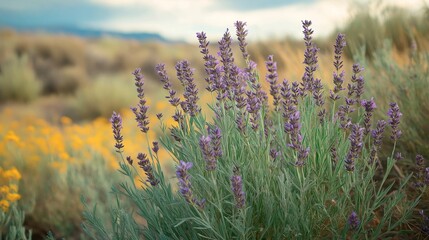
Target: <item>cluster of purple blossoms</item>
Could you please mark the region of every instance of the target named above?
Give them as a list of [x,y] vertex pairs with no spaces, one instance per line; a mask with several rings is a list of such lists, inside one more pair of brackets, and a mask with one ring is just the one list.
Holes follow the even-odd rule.
[[371,124],[371,119],[373,111],[377,108],[377,107],[373,98],[369,99],[371,100],[362,100],[361,102],[362,108],[363,106],[365,110],[364,119],[364,127],[365,129],[364,134],[366,135],[370,132]]
[[341,58],[342,57],[343,49],[346,46],[345,35],[341,33],[337,35],[336,41],[334,47],[334,59],[335,59],[334,63],[333,63],[336,70],[333,74],[334,91],[330,90],[330,98],[335,101],[341,98],[338,94],[338,93],[344,89],[342,85],[344,82],[344,78],[345,72],[343,71],[339,73],[339,72],[343,66],[343,62]]
[[281,152],[279,151],[274,148],[273,147],[270,151],[270,156],[274,162],[274,160],[275,160],[280,156]]
[[348,224],[350,228],[350,229],[355,230],[359,229],[360,221],[356,212],[354,210],[350,215],[348,219]]
[[351,133],[349,137],[349,138],[351,145],[348,153],[345,160],[345,167],[347,171],[352,172],[354,171],[355,167],[355,161],[359,156],[360,153],[363,146],[363,138],[364,128],[362,128],[357,124],[353,124],[351,128]]
[[169,92],[169,95],[165,97],[168,99],[169,103],[175,107],[176,107],[180,104],[180,100],[176,95],[177,92],[176,91],[172,89],[172,85],[168,77],[167,73],[165,69],[165,65],[163,64],[160,64],[156,65],[155,69],[160,79],[160,80],[163,84],[163,88]]
[[315,79],[313,82],[313,97],[315,100],[317,106],[321,107],[323,108],[319,111],[318,116],[321,123],[323,123],[325,115],[326,115],[326,111],[323,107],[324,103],[325,103],[322,92],[323,87],[320,79]]
[[289,122],[284,123],[284,128],[285,132],[289,134],[291,143],[287,145],[299,153],[298,154],[297,160],[294,164],[299,167],[305,165],[305,161],[308,157],[309,153],[309,147],[305,148],[302,144],[302,140],[303,140],[301,133],[300,113],[295,107],[294,111],[289,117]]
[[279,110],[280,97],[279,86],[277,83],[278,78],[277,69],[277,64],[278,63],[274,62],[273,55],[269,55],[267,61],[265,62],[266,64],[267,71],[268,71],[266,75],[266,81],[269,83],[270,87],[270,94],[272,95],[274,103],[273,104],[275,108],[275,112]]
[[429,180],[427,175],[429,170],[425,169],[425,165],[424,161],[425,161],[424,157],[421,155],[416,155],[416,159],[415,157],[417,169],[416,170],[416,182],[414,183],[415,187],[424,187],[422,186],[427,185],[429,186],[427,183],[427,180]]
[[[221,59],[223,76],[222,76],[220,81],[222,85],[221,92],[224,91],[230,99],[231,97],[231,93],[229,93],[229,90],[233,90],[233,86],[235,85],[234,80],[236,80],[236,74],[234,70],[234,68],[235,68],[233,55],[231,47],[232,40],[228,29],[224,34],[222,38],[218,43],[219,45],[219,55]],[[238,76],[238,71],[237,74]]]
[[364,85],[365,81],[362,75],[361,74],[364,70],[365,69],[358,64],[353,64],[352,68],[353,74],[351,78],[352,83],[348,84],[348,96],[351,100],[354,94],[355,97],[354,102],[359,103],[360,99],[364,92]]
[[220,73],[217,68],[218,62],[214,56],[210,54],[209,53],[208,47],[209,43],[207,40],[206,34],[203,32],[199,33],[197,33],[197,37],[200,44],[199,45],[200,51],[203,55],[203,59],[205,62],[204,64],[206,73],[208,77],[204,78],[208,84],[209,85],[205,88],[210,92],[212,92],[218,89],[219,85],[218,82],[220,78]]
[[149,129],[148,124],[149,126],[149,122],[148,118],[147,113],[149,107],[147,106],[146,105],[146,101],[144,97],[144,91],[143,87],[144,83],[143,76],[141,73],[141,70],[142,69],[138,68],[132,73],[135,77],[135,86],[137,87],[137,91],[139,100],[138,106],[136,107],[131,107],[131,109],[135,115],[135,119],[138,124],[138,126],[143,133],[147,133]]
[[394,141],[397,141],[400,137],[402,134],[401,130],[399,129],[400,119],[402,115],[402,114],[399,109],[399,107],[396,102],[392,102],[391,104],[390,102],[390,107],[387,114],[389,118],[388,122],[391,127],[392,131],[391,139]]
[[155,141],[152,143],[153,145],[152,149],[155,154],[157,154],[159,150],[159,143],[156,141]]
[[306,20],[302,21],[304,38],[305,43],[306,47],[304,54],[304,58],[305,70],[304,74],[302,78],[302,92],[308,91],[313,92],[314,73],[318,66],[318,60],[317,53],[319,50],[312,41],[312,35],[314,31],[310,27],[313,22]]
[[383,120],[379,120],[377,123],[377,127],[371,132],[371,136],[373,140],[373,143],[372,148],[370,154],[370,158],[369,162],[372,164],[375,161],[379,162],[377,154],[380,149],[381,149],[383,134],[387,123]]
[[242,178],[237,167],[234,167],[234,172],[231,178],[231,187],[234,197],[236,205],[236,207],[240,209],[244,207],[245,205],[245,193],[243,190],[243,185]]
[[285,122],[289,122],[290,116],[290,114],[294,111],[295,105],[293,104],[291,96],[292,96],[291,91],[291,89],[287,80],[285,79],[284,79],[281,86],[280,91],[281,89],[281,97],[282,97],[281,101],[283,113],[282,114],[284,121]]
[[184,60],[177,63],[175,67],[177,72],[177,76],[180,82],[181,82],[185,89],[183,96],[184,96],[185,100],[180,103],[182,108],[185,113],[189,113],[192,117],[196,116],[202,109],[197,105],[198,98],[199,100],[198,94],[198,90],[194,81],[193,75],[193,71],[190,67],[189,61]]
[[202,209],[204,208],[205,204],[205,199],[199,200],[197,200],[194,196],[191,188],[192,186],[190,181],[190,177],[192,177],[188,174],[188,170],[192,168],[193,165],[192,162],[188,162],[180,161],[178,166],[176,168],[176,175],[179,181],[179,191],[186,201],[191,204],[195,204]]
[[119,113],[113,112],[110,121],[112,125],[113,135],[116,142],[115,144],[116,152],[120,153],[123,152],[122,148],[124,148],[123,141],[123,137],[121,133],[122,127],[123,129],[122,123],[122,119]]
[[249,91],[248,90],[246,94],[247,96],[247,105],[246,109],[249,114],[250,114],[250,118],[251,126],[253,130],[257,130],[259,126],[259,122],[260,118],[259,110],[262,108],[262,104],[261,100],[258,96],[256,92]]
[[239,46],[242,53],[244,59],[247,61],[249,60],[249,53],[248,53],[246,48],[247,44],[245,40],[246,36],[247,36],[248,32],[245,27],[246,25],[246,23],[244,22],[238,21],[234,23],[234,24],[236,28],[236,34],[239,42]]
[[148,158],[147,159],[147,155],[142,153],[138,153],[137,158],[139,161],[138,160],[138,165],[143,169],[147,177],[147,182],[149,182],[152,186],[156,186],[159,184],[159,180],[155,178],[152,167]]
[[346,97],[345,99],[346,105],[343,105],[339,106],[338,111],[336,115],[340,122],[340,127],[343,129],[349,129],[352,123],[349,114],[355,111],[355,109],[351,106],[353,105],[355,101],[353,99],[349,98]]
[[203,156],[206,162],[206,170],[210,171],[214,171],[216,168],[217,162],[215,156],[214,158],[214,153],[211,144],[211,138],[208,136],[202,136],[199,141],[199,144],[202,151]]

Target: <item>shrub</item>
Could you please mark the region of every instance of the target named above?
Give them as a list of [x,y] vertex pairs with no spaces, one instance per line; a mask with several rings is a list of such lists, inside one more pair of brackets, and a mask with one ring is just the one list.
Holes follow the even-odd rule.
[[[355,59],[361,61],[366,65],[370,66],[365,74],[367,79],[377,79],[377,81],[368,81],[366,97],[374,96],[379,106],[383,111],[377,112],[377,117],[382,117],[383,113],[386,113],[390,102],[396,101],[404,115],[402,122],[402,126],[407,126],[407,132],[406,130],[398,143],[399,149],[414,156],[415,154],[420,153],[428,157],[429,149],[427,145],[429,141],[429,125],[426,123],[429,118],[429,104],[426,103],[429,98],[429,67],[428,63],[429,59],[429,53],[419,52],[415,48],[411,53],[407,63],[403,66],[396,63],[392,58],[390,41],[385,41],[385,46],[373,52],[373,59],[366,63],[361,51],[355,55]],[[389,94],[385,94],[388,89]]]
[[113,110],[129,108],[133,102],[133,97],[128,93],[132,90],[132,86],[128,84],[119,77],[108,77],[104,76],[98,78],[93,82],[79,89],[76,93],[75,98],[72,99],[68,108],[68,115],[76,119],[93,119],[101,116],[105,117],[110,115]]
[[[345,44],[344,35],[338,35],[335,46],[334,87],[326,104],[321,82],[315,76],[318,49],[312,41],[311,21],[303,21],[305,46],[305,72],[300,83],[286,80],[278,84],[277,64],[271,55],[266,60],[267,73],[265,79],[270,85],[271,105],[260,83],[255,64],[249,59],[245,39],[247,33],[243,22],[236,22],[238,43],[246,64],[243,69],[235,65],[231,49],[231,38],[228,30],[219,43],[219,60],[209,53],[205,33],[197,33],[205,65],[207,88],[218,100],[210,106],[215,116],[210,122],[200,113],[198,90],[194,82],[193,73],[187,61],[179,61],[175,67],[179,81],[185,90],[182,99],[178,96],[166,74],[164,65],[157,65],[156,69],[164,88],[168,93],[168,100],[176,109],[175,119],[179,125],[169,129],[163,128],[164,134],[160,139],[163,146],[177,160],[176,174],[178,185],[173,187],[160,168],[157,145],[133,157],[124,155],[124,139],[122,135],[122,117],[114,112],[111,119],[116,151],[121,155],[120,170],[129,180],[112,189],[115,196],[125,196],[135,205],[136,210],[121,207],[121,202],[111,211],[112,223],[108,228],[98,220],[96,209],[86,204],[84,231],[94,239],[311,239],[331,238],[350,239],[401,237],[410,235],[408,224],[419,197],[410,200],[405,191],[412,175],[398,180],[388,178],[397,161],[392,157],[397,153],[394,147],[389,157],[383,159],[379,154],[387,121],[380,120],[374,126],[372,116],[377,106],[372,99],[363,99],[364,82],[359,64],[353,65],[352,80],[345,95],[341,56]],[[132,109],[135,114],[138,128],[145,135],[150,131],[147,114],[148,108],[145,96],[143,76],[138,68],[134,73],[139,101],[137,107]],[[396,142],[400,136],[399,122],[401,114],[396,104],[392,104],[388,115],[392,138]],[[133,212],[147,220],[145,224],[137,223]],[[134,181],[135,176],[142,181],[143,190]],[[137,168],[143,168],[145,176],[138,174]],[[426,187],[423,183],[419,189],[425,191]],[[326,112],[327,103],[333,106]]]
[[36,78],[31,65],[29,65],[27,57],[18,57],[14,56],[7,60],[0,65],[0,102],[11,101],[28,102],[33,100],[39,96],[41,89],[41,84]]

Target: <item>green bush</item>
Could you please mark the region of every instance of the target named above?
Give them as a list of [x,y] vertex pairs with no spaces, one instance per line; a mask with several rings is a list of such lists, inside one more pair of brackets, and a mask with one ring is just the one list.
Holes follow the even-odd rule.
[[74,97],[70,102],[66,115],[78,120],[87,119],[93,119],[101,116],[104,117],[108,117],[115,110],[129,108],[134,102],[134,97],[129,93],[133,90],[133,86],[124,82],[120,76],[114,77],[101,76],[94,81],[85,86],[82,86],[76,93]]
[[[276,64],[270,55],[266,62],[268,72],[265,78],[270,84],[270,93],[273,97],[273,106],[267,103],[267,94],[262,90],[254,65],[248,57],[244,39],[246,35],[243,23],[236,22],[240,48],[247,64],[243,69],[235,66],[231,50],[231,39],[229,33],[225,33],[220,43],[220,63],[216,63],[214,56],[210,55],[204,33],[197,34],[206,65],[207,80],[210,91],[216,96],[217,102],[211,106],[216,117],[209,121],[201,114],[192,72],[187,61],[176,63],[177,76],[185,90],[182,100],[177,99],[165,74],[164,65],[158,65],[157,70],[166,90],[170,101],[177,111],[174,117],[179,126],[164,130],[160,142],[178,162],[176,170],[177,187],[170,184],[160,166],[156,146],[135,156],[123,156],[122,118],[114,112],[111,119],[116,149],[121,154],[120,171],[130,180],[113,189],[114,197],[124,196],[135,205],[135,209],[122,208],[119,199],[117,207],[111,210],[111,223],[108,228],[97,218],[97,211],[86,204],[84,231],[94,239],[327,239],[376,239],[398,237],[422,236],[407,225],[420,197],[410,198],[406,192],[411,175],[399,180],[388,178],[396,164],[394,146],[390,156],[384,159],[378,153],[386,122],[380,121],[373,127],[371,116],[376,105],[371,101],[362,99],[361,68],[356,64],[353,69],[353,79],[349,93],[343,95],[340,80],[336,80],[337,89],[332,92],[341,98],[336,100],[339,105],[326,112],[321,83],[313,74],[317,65],[317,47],[311,42],[311,22],[303,21],[306,42],[305,59],[306,70],[301,82],[278,84]],[[139,69],[134,72],[140,106],[134,110],[140,130],[145,134],[149,131],[143,78]],[[399,136],[398,127],[399,113],[395,105],[389,113],[392,135],[396,140]],[[336,45],[336,73],[342,69],[340,47]],[[145,219],[146,224],[136,223],[135,214]],[[135,176],[141,180],[144,190],[135,184]],[[147,176],[139,176],[136,167],[141,167]],[[327,98],[328,105],[332,105],[332,100]],[[419,190],[424,192],[427,188],[422,186]],[[387,163],[383,168],[381,162]]]
[[41,83],[36,79],[35,75],[31,66],[28,62],[28,58],[26,56],[20,57],[15,56],[0,64],[0,102],[12,101],[27,102],[31,101],[35,99],[39,96],[41,89]]

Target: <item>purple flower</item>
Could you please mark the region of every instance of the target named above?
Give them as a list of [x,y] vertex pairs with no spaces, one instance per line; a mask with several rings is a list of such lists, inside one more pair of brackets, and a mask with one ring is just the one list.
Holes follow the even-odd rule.
[[210,137],[212,140],[211,142],[214,154],[215,157],[218,158],[222,156],[223,154],[223,152],[221,148],[221,142],[222,134],[220,128],[216,126],[209,128]]
[[245,28],[246,24],[246,22],[237,21],[234,25],[235,25],[236,29],[236,34],[238,38],[240,50],[241,50],[243,57],[247,62],[249,58],[249,55],[246,49],[247,44],[245,40],[246,36],[247,36],[248,32]]
[[123,141],[123,137],[121,133],[122,127],[123,129],[122,123],[122,119],[119,113],[113,112],[112,116],[110,120],[110,121],[112,125],[113,135],[116,142],[115,144],[116,152],[120,153],[123,152],[122,148],[124,148]]
[[137,121],[138,125],[138,126],[143,133],[147,133],[149,129],[148,124],[149,126],[149,122],[148,118],[147,113],[149,107],[145,105],[146,103],[143,86],[144,84],[143,75],[141,75],[141,70],[142,69],[138,68],[132,73],[135,77],[135,86],[137,87],[137,91],[139,100],[138,106],[136,107],[131,107],[131,109],[135,115],[135,120]]
[[266,75],[266,80],[270,85],[270,93],[274,99],[274,103],[275,111],[279,110],[278,104],[279,106],[280,98],[279,89],[279,85],[277,85],[278,74],[277,73],[277,64],[273,59],[273,55],[269,55],[267,61],[265,62],[266,64],[267,71],[268,71]]
[[252,127],[253,131],[254,130],[258,129],[259,125],[259,120],[260,116],[259,111],[261,109],[262,105],[261,100],[255,92],[247,91],[247,110],[250,114],[250,120]]
[[348,219],[348,224],[352,230],[356,230],[358,229],[360,224],[360,220],[359,220],[356,212],[354,210],[350,215]]
[[[337,36],[334,46],[334,60],[335,58],[334,65],[335,67],[337,72],[341,69],[343,65],[343,61],[341,60],[341,56],[343,52],[343,50],[346,45],[345,35],[340,33]],[[339,83],[339,88],[341,88],[342,81],[340,85]],[[336,85],[338,86],[337,83]]]
[[180,104],[180,100],[177,96],[176,98],[176,91],[172,89],[172,86],[165,69],[165,65],[163,64],[158,64],[155,68],[155,69],[157,73],[160,78],[160,81],[164,84],[163,87],[163,88],[169,92],[169,95],[165,97],[168,99],[169,103],[175,107],[176,107]]
[[278,151],[274,148],[270,150],[270,157],[274,160],[278,158],[280,154],[280,151]]
[[344,71],[343,71],[339,73],[340,69],[343,67],[343,63],[342,59],[341,59],[344,47],[346,46],[345,35],[341,33],[337,35],[336,41],[334,47],[334,61],[333,63],[336,70],[333,74],[334,91],[330,90],[330,98],[335,101],[339,99],[341,97],[337,94],[344,89],[342,85],[344,82]]
[[161,120],[163,116],[163,114],[161,113],[157,113],[156,116],[158,119],[159,120]]
[[392,102],[391,104],[390,102],[390,109],[389,109],[387,114],[389,117],[389,118],[388,122],[391,127],[392,131],[391,139],[394,141],[397,141],[400,137],[402,134],[401,130],[399,129],[400,119],[402,115],[402,114],[399,109],[399,107],[396,102]]
[[416,170],[416,181],[414,185],[417,187],[422,187],[426,184],[424,184],[425,180],[425,165],[424,161],[425,161],[424,157],[421,155],[416,155],[416,159],[415,157],[417,169]]
[[292,96],[292,100],[291,100],[294,105],[298,105],[298,101],[299,97],[304,95],[304,92],[299,88],[299,84],[296,82],[292,82],[292,88],[291,86]]
[[131,156],[127,156],[126,159],[130,166],[131,165],[133,164],[133,158],[132,160]]
[[157,154],[159,150],[159,143],[156,141],[154,141],[153,144],[153,148],[152,149],[155,154]]
[[245,203],[245,193],[243,190],[243,185],[242,178],[240,175],[237,167],[234,167],[234,173],[231,178],[231,187],[234,197],[236,203],[236,207],[240,209],[244,207]]
[[352,67],[353,70],[353,74],[351,80],[352,84],[349,84],[348,89],[349,90],[348,94],[349,98],[351,98],[354,92],[355,96],[355,100],[358,101],[359,101],[364,92],[364,83],[365,83],[364,79],[362,75],[359,74],[365,69],[358,64],[354,64]]
[[188,174],[188,170],[193,166],[192,162],[188,162],[180,161],[179,164],[176,169],[176,175],[179,181],[179,191],[188,203],[193,203],[193,194],[191,188],[190,175]]
[[205,199],[203,199],[199,201],[194,197],[192,190],[192,186],[190,181],[190,177],[192,177],[188,174],[188,170],[192,168],[193,165],[192,162],[185,162],[180,160],[179,164],[176,168],[176,175],[178,179],[179,183],[179,191],[188,203],[197,205],[200,209],[203,209],[205,204]]
[[371,135],[371,136],[373,139],[373,143],[372,148],[370,154],[370,163],[373,163],[377,158],[377,154],[381,147],[382,143],[383,134],[387,123],[383,120],[379,120],[377,123],[377,125],[376,129],[372,130]]
[[199,41],[200,45],[199,46],[201,50],[200,52],[203,54],[203,58],[205,62],[204,66],[208,77],[204,78],[208,84],[207,88],[206,89],[210,92],[216,91],[218,87],[216,83],[219,81],[220,76],[217,71],[216,69],[217,69],[218,62],[214,56],[209,54],[209,50],[208,47],[209,43],[207,40],[206,34],[204,32],[198,33],[197,32],[197,37]]
[[293,113],[293,105],[291,97],[291,90],[288,81],[285,79],[284,79],[281,86],[281,93],[282,101],[281,99],[283,113],[282,114],[284,121],[285,122],[289,122],[289,117],[291,113],[292,111]]
[[370,100],[362,100],[361,102],[362,108],[363,106],[365,110],[364,119],[364,125],[365,129],[364,134],[366,135],[370,132],[371,124],[371,120],[372,114],[374,110],[377,107],[372,97]]
[[352,172],[354,171],[355,167],[355,160],[358,158],[362,148],[363,144],[363,134],[364,128],[359,128],[361,127],[357,124],[353,124],[352,126],[352,130],[350,135],[349,138],[351,145],[348,153],[345,160],[345,167],[347,171]]
[[210,136],[202,136],[199,141],[199,144],[203,154],[203,156],[206,162],[206,170],[211,171],[215,170],[216,168],[217,163],[216,158],[211,144],[212,142],[212,138],[211,140]]
[[143,169],[148,179],[146,180],[153,186],[155,186],[159,184],[159,180],[155,178],[152,167],[148,158],[147,159],[147,155],[142,153],[138,153],[137,158],[139,161],[138,160],[138,165]]
[[399,161],[403,159],[405,157],[403,157],[401,152],[396,152],[394,158],[396,161]]
[[176,64],[177,76],[179,80],[185,88],[185,91],[183,95],[185,99],[181,104],[182,109],[187,113],[188,113],[193,117],[197,115],[202,109],[197,105],[198,98],[199,100],[198,94],[198,90],[194,81],[193,74],[193,70],[191,70],[190,66],[188,61],[180,61]]
[[308,91],[312,92],[313,90],[313,83],[314,79],[313,74],[316,71],[317,67],[318,60],[317,53],[319,50],[313,43],[312,41],[312,37],[313,31],[310,27],[312,23],[311,21],[305,20],[303,22],[302,20],[304,39],[306,47],[304,54],[305,73],[304,74],[302,78],[302,85],[303,87],[302,92]]
[[237,117],[235,121],[236,124],[239,131],[244,134],[245,133],[246,125],[244,121],[244,118],[246,113],[244,113],[238,112]]

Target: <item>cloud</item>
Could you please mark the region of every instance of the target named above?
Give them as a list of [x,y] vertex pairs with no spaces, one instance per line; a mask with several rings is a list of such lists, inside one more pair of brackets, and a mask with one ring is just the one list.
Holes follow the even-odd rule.
[[301,32],[301,25],[300,20],[309,19],[313,20],[315,29],[318,29],[325,34],[329,33],[336,27],[347,20],[348,14],[348,4],[343,1],[337,1],[334,5],[332,0],[318,1],[313,3],[305,2],[306,1],[283,6],[249,10],[244,11],[219,5],[218,1],[212,0],[195,1],[189,0],[164,0],[161,5],[159,1],[146,0],[148,1],[126,0],[93,0],[95,1],[113,6],[120,7],[133,6],[140,9],[145,10],[145,14],[139,14],[116,17],[102,22],[93,22],[92,25],[106,29],[113,29],[119,31],[140,31],[159,32],[166,37],[196,42],[195,33],[204,30],[214,40],[219,39],[227,27],[233,28],[233,23],[238,20],[246,21],[250,30],[249,37],[255,39],[265,39],[273,37],[281,38],[288,34],[296,36],[300,36]]

